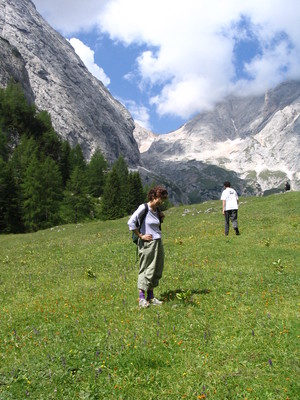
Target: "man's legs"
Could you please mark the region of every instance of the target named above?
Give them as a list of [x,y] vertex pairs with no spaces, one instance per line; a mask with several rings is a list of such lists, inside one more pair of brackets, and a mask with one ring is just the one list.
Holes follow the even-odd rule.
[[226,237],[229,233],[229,222],[230,216],[230,212],[229,210],[224,212],[226,213],[224,214],[225,218],[225,235]]
[[235,231],[236,235],[239,235],[238,222],[237,223],[238,210],[231,210],[231,213],[230,218],[232,222],[233,227]]
[[225,212],[225,235],[227,236],[229,233],[229,222],[231,221],[236,234],[237,235],[239,235],[238,222],[237,223],[238,210],[228,210],[226,211]]

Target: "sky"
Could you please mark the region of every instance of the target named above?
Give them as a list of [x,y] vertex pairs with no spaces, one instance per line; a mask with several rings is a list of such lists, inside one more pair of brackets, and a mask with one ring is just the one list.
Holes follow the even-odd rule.
[[68,40],[87,67],[130,112],[136,122],[155,133],[168,133],[177,129],[197,114],[212,108],[230,94],[239,95],[261,94],[282,82],[291,79],[300,79],[300,0],[294,0],[84,0],[32,0],[37,9],[47,22]]

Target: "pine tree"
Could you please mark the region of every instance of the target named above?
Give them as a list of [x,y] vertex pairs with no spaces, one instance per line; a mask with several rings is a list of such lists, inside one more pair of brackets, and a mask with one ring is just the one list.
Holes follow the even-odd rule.
[[86,162],[83,155],[82,150],[79,144],[76,145],[76,146],[71,149],[69,157],[70,173],[71,174],[76,167],[78,167],[83,170],[86,168]]
[[41,222],[43,218],[42,205],[42,181],[41,166],[36,157],[33,157],[26,170],[24,174],[23,181],[21,185],[22,189],[23,205],[23,218],[25,226],[28,231],[35,231],[39,229]]
[[[28,138],[24,135],[23,135],[18,146],[15,149],[9,162],[11,186],[10,195],[12,197],[11,202],[9,222],[14,232],[16,231],[31,230],[38,229],[30,227],[28,224],[25,224],[24,213],[26,209],[24,206],[24,196],[23,198],[24,190],[23,185],[25,178],[26,172],[32,160],[38,160],[38,147],[34,139],[35,138]],[[13,214],[15,209],[16,215]]]
[[58,167],[50,157],[47,157],[44,162],[40,162],[35,156],[31,161],[25,173],[23,182],[21,186],[23,193],[23,217],[26,228],[31,231],[48,228],[60,222],[59,205],[62,198],[62,178]]
[[42,210],[42,219],[40,226],[43,228],[47,228],[55,225],[61,222],[59,210],[60,210],[60,204],[62,200],[63,196],[63,190],[62,177],[58,166],[51,157],[47,157],[41,167],[42,167],[41,173],[43,177],[42,182],[43,191],[42,192],[42,202],[41,206]]
[[35,105],[29,104],[20,85],[10,81],[6,89],[0,89],[0,126],[7,135],[8,139],[19,137],[23,134],[30,134],[34,125],[34,121],[36,110]]
[[0,156],[4,161],[8,161],[8,152],[7,143],[7,139],[2,130],[0,125]]
[[6,200],[7,186],[7,166],[2,157],[0,155],[0,232],[5,232],[7,228],[7,211],[8,205]]
[[60,169],[62,176],[64,189],[66,186],[67,181],[70,179],[71,170],[70,159],[71,147],[68,141],[63,141],[61,145],[61,158],[59,164]]
[[[93,204],[87,193],[86,163],[79,144],[71,149],[69,143],[61,141],[52,126],[50,115],[45,111],[37,112],[35,105],[28,103],[20,86],[12,83],[5,89],[0,89],[0,153],[2,169],[0,175],[0,228],[10,232],[22,231],[25,225],[25,230],[32,231],[59,223],[60,219],[60,212],[68,203],[68,210],[74,220],[90,217],[93,212]],[[62,203],[62,191],[67,187],[69,189],[65,191],[67,200]]]
[[69,168],[70,177],[66,184],[66,189],[64,195],[64,200],[62,209],[63,217],[66,222],[75,222],[75,223],[94,217],[94,208],[92,200],[88,193],[87,166],[80,145],[78,144],[70,150],[68,166]]
[[63,217],[66,222],[76,223],[92,217],[93,215],[93,204],[87,190],[86,175],[86,171],[79,166],[75,166],[75,167],[67,184],[67,188],[64,194],[64,203],[62,208],[63,212]]
[[38,159],[39,152],[38,147],[34,138],[27,138],[26,136],[22,136],[19,144],[14,151],[12,156],[11,163],[16,178],[16,182],[18,185],[23,182],[24,174],[32,159]]
[[138,206],[146,201],[146,196],[142,183],[139,172],[131,172],[129,173],[128,182],[128,189],[127,200],[128,198],[127,207],[127,214],[131,214],[136,210]]
[[61,139],[59,137],[52,126],[50,114],[46,111],[40,111],[36,116],[34,122],[34,127],[35,131],[31,130],[31,135],[33,133],[39,148],[39,151],[46,155],[50,157],[58,163],[61,159],[62,143]]
[[128,186],[128,177],[129,173],[127,164],[123,157],[121,155],[114,163],[112,168],[116,173],[118,177],[120,184],[120,188],[119,195],[121,207],[121,211],[125,214],[127,213],[128,206],[128,202],[127,198],[129,189]]
[[124,216],[125,214],[123,206],[121,196],[120,198],[121,184],[118,175],[114,167],[108,174],[107,176],[101,203],[101,215],[104,220],[111,220],[120,218]]
[[108,166],[107,162],[104,157],[99,148],[94,153],[89,164],[88,163],[87,170],[88,190],[90,194],[94,197],[100,197],[103,193],[105,181],[105,174],[107,170]]
[[8,205],[6,217],[6,226],[7,224],[6,233],[17,233],[24,232],[24,225],[22,219],[22,208],[20,200],[21,199],[20,192],[20,188],[16,183],[14,172],[10,160],[7,164],[7,192],[5,196]]

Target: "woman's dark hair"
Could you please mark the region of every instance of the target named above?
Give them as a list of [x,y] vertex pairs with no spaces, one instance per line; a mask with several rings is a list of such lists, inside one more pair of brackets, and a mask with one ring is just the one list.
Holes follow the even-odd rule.
[[162,198],[160,199],[164,200],[168,198],[168,191],[163,187],[159,185],[154,187],[148,192],[148,201],[150,201],[157,198]]

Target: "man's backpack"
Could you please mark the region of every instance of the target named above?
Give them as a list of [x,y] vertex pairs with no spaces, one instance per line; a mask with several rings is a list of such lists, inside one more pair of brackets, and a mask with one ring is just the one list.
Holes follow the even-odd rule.
[[[148,212],[149,208],[147,203],[144,203],[145,209],[143,215],[141,217],[139,226],[136,226],[139,231],[140,231],[140,229],[145,218]],[[134,233],[136,232],[132,232],[132,239],[133,243],[138,244],[138,239],[140,238]]]

